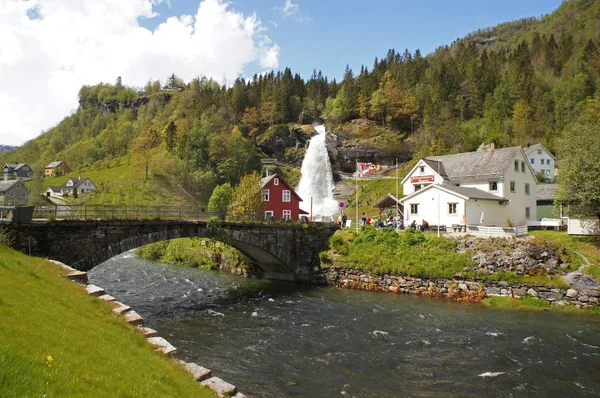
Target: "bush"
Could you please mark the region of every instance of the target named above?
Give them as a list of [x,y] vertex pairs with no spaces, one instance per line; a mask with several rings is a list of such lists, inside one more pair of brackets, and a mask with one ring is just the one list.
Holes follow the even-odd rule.
[[0,227],[0,246],[2,246],[11,247],[14,243],[14,239],[10,233],[9,231],[2,227]]

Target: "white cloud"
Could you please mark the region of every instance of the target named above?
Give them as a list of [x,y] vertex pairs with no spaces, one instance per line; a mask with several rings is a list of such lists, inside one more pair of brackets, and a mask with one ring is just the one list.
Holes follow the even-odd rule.
[[300,12],[299,5],[292,2],[292,0],[285,0],[283,7],[280,9],[282,10],[284,19],[287,18],[291,18],[297,22],[306,23],[312,22],[313,20],[312,18],[307,16]]
[[152,31],[139,26],[138,18],[155,18],[153,6],[166,0],[0,0],[0,113],[0,144],[19,144],[38,135],[41,130],[50,128],[77,107],[77,94],[81,86],[114,81],[120,75],[125,85],[142,86],[151,78],[165,80],[172,72],[187,81],[202,74],[222,82],[223,76],[232,79],[242,74],[245,66],[254,62],[262,68],[277,68],[279,63],[279,46],[272,43],[256,14],[244,15],[234,10],[224,0],[204,0],[200,2],[196,14],[169,18]]

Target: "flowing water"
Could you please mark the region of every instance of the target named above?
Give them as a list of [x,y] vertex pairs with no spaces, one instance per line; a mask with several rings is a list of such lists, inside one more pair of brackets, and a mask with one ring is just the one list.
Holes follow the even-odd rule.
[[113,296],[131,306],[145,318],[146,325],[155,329],[177,347],[182,358],[212,369],[214,375],[234,384],[243,392],[253,397],[334,397],[467,396],[515,397],[528,396],[600,396],[600,319],[591,315],[498,310],[419,297],[311,287],[289,283],[246,279],[222,273],[168,265],[145,261],[129,252],[108,261],[90,272],[91,282],[103,287]]
[[297,191],[299,196],[304,200],[301,203],[301,208],[306,211],[310,212],[310,202],[312,197],[312,212],[314,216],[330,216],[339,213],[338,203],[334,200],[333,195],[334,185],[332,171],[326,146],[326,131],[324,125],[319,125],[314,127],[318,134],[311,139],[301,167],[301,177]]

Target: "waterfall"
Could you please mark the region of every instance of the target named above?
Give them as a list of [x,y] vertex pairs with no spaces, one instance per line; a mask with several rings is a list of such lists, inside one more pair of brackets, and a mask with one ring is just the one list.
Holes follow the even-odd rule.
[[313,216],[330,216],[338,213],[339,209],[338,204],[333,198],[333,192],[334,186],[331,166],[325,142],[326,136],[325,125],[319,125],[314,127],[318,134],[313,137],[310,141],[301,168],[301,177],[297,192],[303,200],[300,206],[303,210],[310,212],[310,202],[312,197],[313,204],[312,208]]

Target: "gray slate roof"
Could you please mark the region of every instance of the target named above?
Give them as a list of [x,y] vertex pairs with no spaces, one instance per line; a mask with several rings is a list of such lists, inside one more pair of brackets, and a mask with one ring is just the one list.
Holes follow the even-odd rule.
[[443,163],[439,161],[433,160],[430,158],[425,158],[424,161],[431,169],[435,171],[443,178],[447,180],[449,178],[444,167]]
[[[62,184],[60,188],[77,188],[81,185],[87,180],[92,181],[85,177],[83,178],[70,178],[63,184]],[[72,186],[68,186],[67,183],[70,181],[74,182]]]
[[437,161],[443,163],[443,167],[447,177],[444,178],[451,181],[461,181],[475,179],[492,179],[502,177],[507,169],[513,165],[513,161],[522,149],[519,147],[506,148],[472,152],[462,153],[452,155],[436,156],[427,157],[424,161]]
[[14,170],[18,170],[19,169],[25,165],[27,165],[24,163],[6,163],[5,166],[9,168]]
[[12,186],[17,184],[20,182],[17,180],[10,180],[8,181],[0,181],[0,192],[5,192],[9,190]]
[[473,199],[487,200],[502,201],[506,199],[496,195],[481,190],[476,188],[455,186],[447,185],[440,185],[441,188],[467,197]]
[[58,166],[62,163],[64,162],[62,161],[55,161],[50,163],[44,168],[54,168]]
[[556,197],[555,191],[558,187],[560,185],[556,184],[539,184],[541,185],[536,185],[536,198],[538,201],[543,200],[554,200]]

